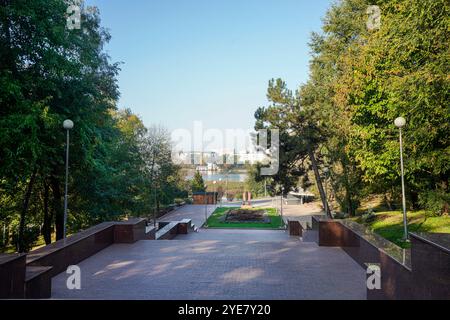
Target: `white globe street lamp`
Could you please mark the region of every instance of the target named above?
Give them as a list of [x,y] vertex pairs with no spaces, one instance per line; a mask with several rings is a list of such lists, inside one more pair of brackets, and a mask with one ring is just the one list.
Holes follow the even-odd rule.
[[68,119],[63,122],[63,127],[66,131],[66,162],[65,171],[66,169],[65,176],[65,187],[64,208],[64,212],[63,233],[63,237],[65,240],[66,236],[67,213],[68,205],[68,187],[69,165],[69,149],[70,139],[69,132],[74,126],[74,122]]
[[403,151],[403,149],[402,128],[406,125],[406,119],[402,117],[399,117],[395,119],[394,123],[397,128],[399,128],[400,153],[401,171],[402,194],[402,196],[403,216],[404,232],[404,240],[406,241],[408,238],[408,227],[407,223],[406,202],[405,189],[404,172]]
[[406,125],[406,119],[402,117],[397,117],[399,118],[396,118],[394,122],[397,127],[401,129],[402,128]]
[[63,125],[64,129],[69,130],[73,129],[74,125],[73,121],[69,120],[65,120],[63,123]]

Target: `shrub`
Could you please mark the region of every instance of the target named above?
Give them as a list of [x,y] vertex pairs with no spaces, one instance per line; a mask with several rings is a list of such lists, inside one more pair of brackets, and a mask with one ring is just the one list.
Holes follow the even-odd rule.
[[227,200],[231,202],[232,201],[235,199],[235,194],[233,193],[227,193]]
[[440,216],[444,214],[448,214],[449,212],[450,194],[446,192],[442,189],[438,189],[436,190],[432,190],[424,192],[419,195],[419,204],[424,208],[428,215],[433,216]]
[[335,212],[333,213],[334,219],[345,219],[349,218],[349,214],[348,213],[340,212]]
[[[31,250],[36,243],[38,239],[40,234],[40,230],[39,226],[33,225],[29,225],[25,227],[24,232],[23,240],[24,244],[24,250],[27,252]],[[18,244],[19,235],[18,228],[14,231],[13,235],[13,239],[12,243],[18,251],[19,247],[19,242]]]
[[365,223],[370,223],[376,220],[376,216],[374,212],[373,208],[369,207],[369,208],[366,213],[361,216],[361,220]]

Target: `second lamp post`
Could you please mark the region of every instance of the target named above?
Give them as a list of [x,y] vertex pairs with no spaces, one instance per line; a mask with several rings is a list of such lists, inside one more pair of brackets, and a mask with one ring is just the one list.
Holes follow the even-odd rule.
[[74,125],[73,121],[69,120],[65,120],[63,123],[63,127],[66,131],[66,147],[65,180],[65,188],[64,207],[64,211],[63,232],[63,237],[65,240],[66,236],[67,213],[68,207],[68,187],[69,165],[69,153],[70,135],[69,133],[71,129],[73,129]]
[[402,195],[403,218],[404,230],[404,240],[408,240],[408,229],[407,222],[406,203],[405,188],[404,173],[403,153],[403,149],[402,129],[406,124],[406,119],[402,117],[398,117],[394,122],[397,128],[399,128],[399,133],[400,151],[401,173]]

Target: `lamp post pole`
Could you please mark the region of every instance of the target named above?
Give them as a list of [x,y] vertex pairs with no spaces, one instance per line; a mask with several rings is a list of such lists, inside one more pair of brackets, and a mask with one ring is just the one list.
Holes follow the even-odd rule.
[[213,182],[213,202],[214,206],[217,206],[216,189],[216,185],[217,181],[215,179]]
[[226,176],[225,191],[225,196],[227,200],[228,203],[228,168],[226,172]]
[[154,227],[156,227],[157,221],[158,212],[157,211],[157,204],[156,189],[156,185],[152,180],[153,188],[153,219]]
[[280,205],[281,211],[281,218],[283,221],[283,199],[284,187],[282,187],[281,190],[281,207]]
[[221,190],[222,195],[220,199],[219,200],[219,205],[221,209],[222,206],[223,190],[222,182],[222,178],[219,178],[219,182]]
[[65,188],[64,207],[64,211],[63,232],[63,239],[65,239],[67,234],[66,233],[67,216],[68,204],[68,188],[69,166],[69,154],[70,136],[69,131],[73,128],[74,124],[71,120],[65,120],[63,123],[63,127],[66,131],[66,147],[65,180]]
[[267,181],[265,177],[264,180],[264,197],[267,198]]
[[328,201],[329,197],[328,195],[328,191],[327,189],[328,185],[327,183],[329,170],[328,167],[325,167],[324,170],[324,191],[326,202],[326,206],[327,206],[326,210],[328,213],[329,211],[331,216],[331,211]]
[[204,195],[205,211],[205,227],[207,227],[207,221],[208,217],[207,210],[207,192],[205,187]]
[[408,235],[407,216],[406,207],[405,183],[404,178],[404,168],[403,153],[403,149],[402,128],[406,125],[406,121],[404,117],[400,117],[395,120],[395,124],[399,129],[400,154],[401,170],[402,197],[403,217],[404,231],[404,235],[403,239],[406,240],[409,238]]

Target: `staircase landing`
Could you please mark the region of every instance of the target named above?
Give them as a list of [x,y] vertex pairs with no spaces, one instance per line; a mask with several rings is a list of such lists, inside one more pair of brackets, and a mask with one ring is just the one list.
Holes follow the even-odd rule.
[[241,300],[278,299],[366,299],[365,271],[340,249],[320,247],[313,243],[302,242],[297,238],[290,238],[285,231],[257,230],[207,230],[201,229],[199,233],[194,233],[184,236],[177,236],[174,240],[160,241],[140,241],[134,244],[114,244],[79,264],[82,272],[82,290],[67,290],[66,285],[67,274],[63,273],[53,278],[53,298],[74,299],[176,299],[188,300],[209,299]]

